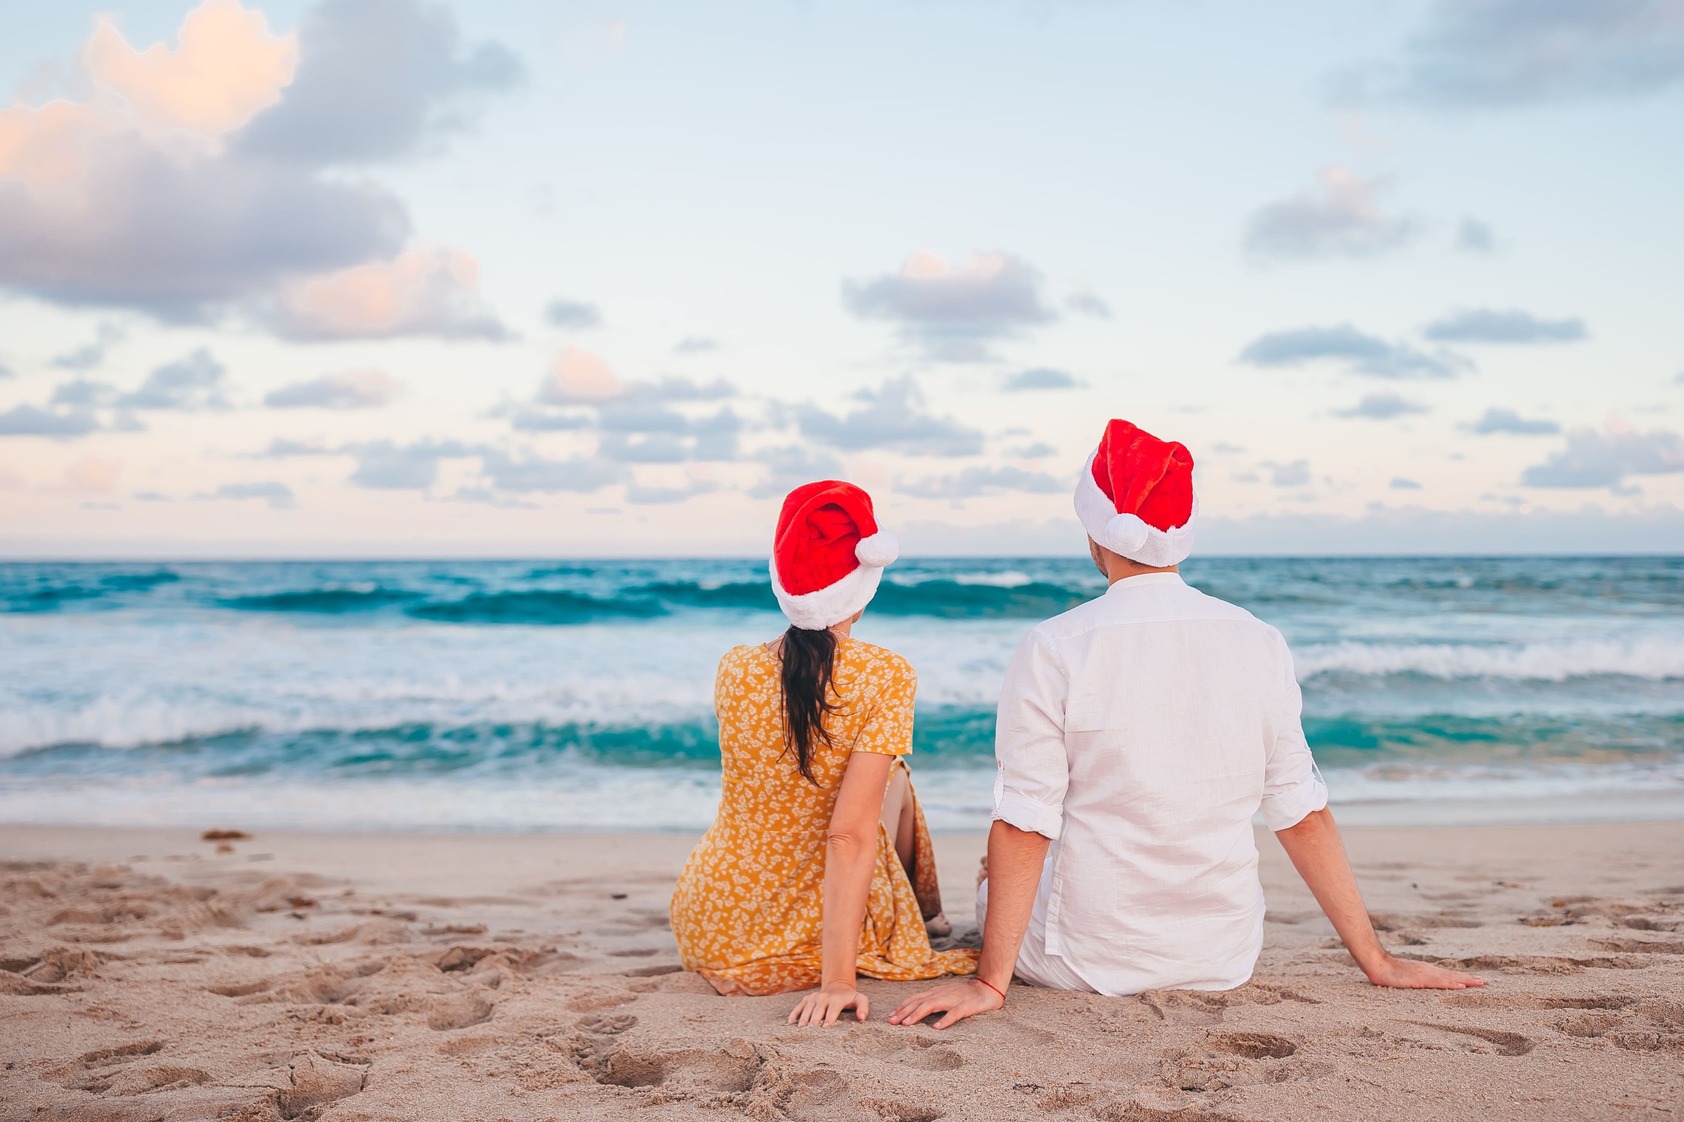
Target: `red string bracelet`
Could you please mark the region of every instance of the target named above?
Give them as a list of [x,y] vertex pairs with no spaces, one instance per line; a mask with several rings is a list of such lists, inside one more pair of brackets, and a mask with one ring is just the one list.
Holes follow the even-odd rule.
[[974,980],[979,982],[1000,995],[1003,1004],[1006,996],[1004,991],[999,988],[978,975],[973,975]]

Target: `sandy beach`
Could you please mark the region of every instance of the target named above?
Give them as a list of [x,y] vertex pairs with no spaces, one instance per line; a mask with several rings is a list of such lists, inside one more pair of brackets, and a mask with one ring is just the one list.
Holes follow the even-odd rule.
[[[1182,1122],[1321,1119],[1684,1119],[1684,822],[1629,825],[1349,830],[1350,847],[1383,939],[1397,952],[1481,971],[1487,989],[1455,994],[1374,990],[1357,973],[1271,839],[1261,839],[1270,905],[1266,947],[1253,982],[1231,993],[1164,991],[1119,1000],[1014,987],[1007,1010],[946,1031],[888,1026],[882,1018],[913,986],[866,981],[873,1019],[821,1031],[784,1025],[793,998],[723,999],[678,966],[666,918],[667,893],[692,839],[677,835],[422,835],[272,832],[217,843],[187,831],[0,827],[0,1119],[111,1122],[205,1119],[812,1119],[912,1121],[1023,1118]],[[956,939],[975,939],[969,887],[982,836],[948,834],[937,838]]]

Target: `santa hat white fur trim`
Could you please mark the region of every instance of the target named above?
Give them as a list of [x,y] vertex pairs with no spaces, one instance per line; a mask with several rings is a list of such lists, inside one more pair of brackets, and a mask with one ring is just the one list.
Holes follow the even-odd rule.
[[795,627],[805,630],[823,630],[852,617],[868,605],[878,589],[883,569],[898,557],[898,541],[885,530],[860,539],[855,548],[855,557],[860,563],[856,569],[827,587],[805,594],[789,594],[781,584],[775,557],[768,563],[772,588],[782,611]]
[[863,565],[880,569],[890,564],[898,558],[899,547],[897,539],[887,532],[880,530],[875,534],[861,538],[856,545],[855,552],[856,559]]
[[1079,520],[1094,541],[1121,556],[1152,567],[1165,567],[1182,563],[1192,551],[1198,506],[1195,494],[1187,523],[1166,531],[1148,525],[1136,515],[1118,513],[1112,500],[1106,497],[1092,474],[1097,450],[1088,457],[1076,486],[1074,504]]
[[775,558],[769,564],[772,587],[780,607],[793,626],[803,630],[824,630],[851,617],[868,605],[876,593],[883,571],[882,567],[862,564],[843,578],[824,588],[805,594],[793,594],[786,592],[779,580]]

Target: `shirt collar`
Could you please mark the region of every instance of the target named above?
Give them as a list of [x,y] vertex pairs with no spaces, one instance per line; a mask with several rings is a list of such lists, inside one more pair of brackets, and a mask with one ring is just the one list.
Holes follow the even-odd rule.
[[1110,584],[1107,590],[1107,596],[1126,590],[1157,585],[1183,585],[1184,582],[1179,574],[1174,572],[1162,572],[1160,573],[1145,573],[1123,578]]

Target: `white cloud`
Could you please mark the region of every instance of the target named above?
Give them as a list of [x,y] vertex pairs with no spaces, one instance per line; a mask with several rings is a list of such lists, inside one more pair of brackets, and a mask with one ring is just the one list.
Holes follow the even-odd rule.
[[593,304],[582,301],[563,299],[557,299],[551,301],[545,308],[544,317],[547,323],[556,327],[572,329],[587,329],[601,326],[603,319],[599,309]]
[[295,340],[374,339],[402,336],[431,336],[450,339],[475,338],[497,341],[508,337],[508,331],[482,301],[479,292],[479,267],[473,256],[461,250],[439,249],[406,252],[391,260],[363,263],[329,274],[289,283],[281,289],[271,322],[278,335]]
[[111,18],[100,16],[80,58],[93,83],[122,96],[142,120],[213,136],[238,128],[260,110],[276,103],[296,72],[298,51],[297,35],[273,36],[261,11],[243,9],[237,0],[207,0],[185,16],[174,49],[161,43],[139,51],[128,42]]
[[1589,336],[1584,322],[1579,318],[1545,319],[1521,310],[1464,309],[1445,316],[1426,325],[1422,330],[1423,337],[1431,341],[1476,344],[1544,344],[1582,341]]
[[1020,258],[1004,252],[976,253],[956,266],[934,253],[920,251],[907,259],[899,271],[861,282],[849,281],[843,284],[843,305],[858,317],[898,323],[904,338],[920,347],[931,358],[948,361],[979,361],[990,357],[990,343],[1057,317],[1044,300],[1041,274]]
[[264,500],[272,509],[290,509],[295,506],[295,497],[291,487],[280,481],[256,481],[224,484],[210,491],[197,493],[192,498],[201,501],[235,501]]
[[551,459],[533,454],[516,455],[488,449],[483,458],[483,471],[498,490],[521,493],[544,492],[591,493],[626,479],[625,469],[593,457],[580,457],[564,460]]
[[123,408],[188,411],[206,409],[224,409],[228,404],[220,390],[227,368],[212,356],[208,350],[200,348],[181,359],[155,368],[137,391],[118,397],[117,404]]
[[1421,32],[1409,40],[1403,61],[1337,75],[1334,94],[1349,100],[1401,100],[1444,109],[1501,108],[1602,97],[1630,97],[1654,94],[1684,80],[1684,8],[1675,0],[1438,0]]
[[1070,481],[1041,472],[1031,471],[1011,466],[969,468],[952,475],[900,482],[896,490],[915,497],[959,500],[984,495],[1010,492],[1044,494],[1062,493],[1070,489]]
[[1419,231],[1419,222],[1406,216],[1388,216],[1381,211],[1380,196],[1389,185],[1385,179],[1364,179],[1345,168],[1336,166],[1321,169],[1317,189],[1301,191],[1290,198],[1260,207],[1250,218],[1245,235],[1245,248],[1258,260],[1306,260],[1345,257],[1369,257],[1400,248],[1415,238]]
[[1561,432],[1560,424],[1544,419],[1530,419],[1520,416],[1515,410],[1501,407],[1490,407],[1477,421],[1463,427],[1468,431],[1481,435],[1501,433],[1519,435],[1547,435]]
[[939,416],[927,411],[923,397],[909,377],[886,381],[881,388],[863,390],[854,396],[864,404],[841,417],[812,406],[794,406],[790,410],[803,436],[841,450],[884,449],[910,455],[963,456],[982,452],[983,433],[948,416]]
[[119,325],[103,320],[97,327],[95,339],[86,344],[55,356],[50,361],[52,366],[64,370],[83,371],[93,369],[104,362],[109,349],[126,338],[126,333]]
[[575,346],[567,346],[557,357],[539,387],[538,399],[541,403],[553,405],[596,404],[614,399],[624,393],[624,388],[607,363],[595,354]]
[[381,370],[367,369],[326,375],[310,380],[290,384],[266,394],[264,404],[276,408],[310,407],[342,410],[383,407],[394,400],[402,388],[392,376]]
[[166,320],[201,320],[271,288],[285,278],[339,267],[396,251],[409,234],[405,208],[388,192],[371,184],[327,180],[296,168],[232,158],[200,138],[151,136],[126,117],[64,102],[0,109],[0,287],[67,304],[134,308]]
[[1269,482],[1275,487],[1299,487],[1307,485],[1311,482],[1312,476],[1308,461],[1303,459],[1283,463],[1271,461],[1265,462],[1260,466],[1269,470]]
[[1427,413],[1431,410],[1424,405],[1391,393],[1366,394],[1356,405],[1335,412],[1334,416],[1349,419],[1388,420],[1403,416]]
[[694,497],[719,490],[719,486],[715,481],[691,479],[678,486],[644,485],[632,479],[625,488],[625,501],[632,505],[667,505],[685,502]]
[[308,11],[299,37],[271,35],[261,14],[227,0],[211,0],[187,14],[173,46],[133,47],[108,19],[98,23],[79,59],[81,102],[61,99],[0,109],[0,288],[70,305],[132,308],[169,322],[203,322],[249,313],[293,338],[383,337],[402,333],[499,338],[507,333],[479,301],[473,259],[451,250],[402,254],[412,230],[405,208],[392,193],[367,179],[322,174],[323,166],[344,160],[406,157],[464,125],[460,97],[508,85],[520,67],[502,47],[460,48],[448,10],[411,0],[327,0]]
[[753,457],[766,466],[766,473],[748,492],[752,499],[779,499],[797,487],[809,482],[839,477],[843,472],[843,465],[839,459],[829,452],[806,445],[786,445],[762,450]]
[[349,480],[353,485],[371,489],[427,489],[436,481],[439,461],[446,459],[475,457],[484,454],[483,449],[451,440],[424,440],[405,445],[382,440],[349,445],[344,450],[356,456],[356,467]]
[[1295,366],[1323,360],[1343,361],[1351,373],[1389,379],[1448,378],[1473,369],[1473,364],[1462,356],[1445,350],[1424,352],[1406,343],[1394,343],[1360,331],[1348,324],[1282,330],[1259,336],[1241,351],[1237,361],[1260,367]]
[[1112,318],[1112,309],[1101,297],[1090,291],[1080,291],[1069,294],[1065,300],[1065,306],[1073,312],[1105,320]]
[[101,426],[97,418],[84,409],[58,410],[46,410],[27,404],[21,404],[0,413],[0,437],[15,436],[42,436],[63,439],[73,439],[99,430]]
[[1001,387],[1005,392],[1015,392],[1035,390],[1049,390],[1079,388],[1085,384],[1066,371],[1052,368],[1040,367],[1021,370],[1007,376],[1002,380]]
[[1601,431],[1583,427],[1569,433],[1566,445],[1539,464],[1527,468],[1522,475],[1522,485],[1536,487],[1567,488],[1620,487],[1631,475],[1654,475],[1684,472],[1684,440],[1679,434],[1663,430],[1646,432],[1612,428]]
[[1477,254],[1490,254],[1496,252],[1498,248],[1495,232],[1487,222],[1471,217],[1464,217],[1458,225],[1455,237],[1455,247],[1462,252]]
[[417,0],[325,0],[306,11],[300,31],[298,75],[279,104],[256,117],[236,141],[241,149],[266,159],[311,165],[359,163],[400,158],[437,148],[445,138],[468,127],[484,95],[510,89],[525,76],[519,58],[498,42],[464,45],[449,6]]

